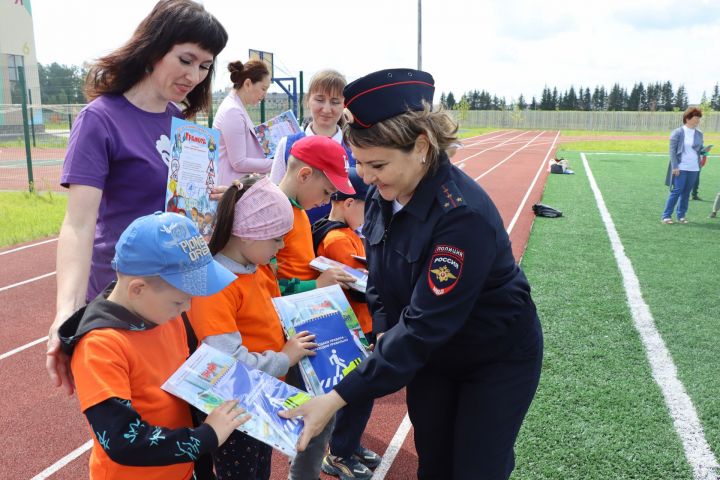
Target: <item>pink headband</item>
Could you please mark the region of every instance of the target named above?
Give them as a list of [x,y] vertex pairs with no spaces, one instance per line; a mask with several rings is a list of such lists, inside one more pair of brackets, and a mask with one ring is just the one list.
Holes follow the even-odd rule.
[[250,240],[268,240],[283,236],[292,229],[294,217],[291,204],[287,196],[274,184],[270,181],[267,176],[258,181],[247,190],[236,203],[232,232],[234,236]]

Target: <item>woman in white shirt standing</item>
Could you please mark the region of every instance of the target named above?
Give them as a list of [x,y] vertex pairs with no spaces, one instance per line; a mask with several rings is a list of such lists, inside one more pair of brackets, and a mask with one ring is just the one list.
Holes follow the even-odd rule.
[[698,128],[703,111],[696,107],[689,107],[683,115],[683,126],[676,129],[670,135],[670,162],[666,182],[671,188],[661,220],[665,224],[673,224],[672,215],[677,204],[677,222],[683,224],[689,223],[686,217],[689,201],[689,197],[700,171],[700,157],[706,152],[703,145],[704,139],[703,134]]
[[234,88],[223,101],[217,111],[213,127],[221,132],[219,151],[218,183],[222,185],[230,185],[233,180],[250,173],[269,173],[272,163],[272,159],[267,158],[254,132],[255,125],[247,113],[246,106],[258,104],[265,96],[271,81],[269,70],[263,62],[258,60],[251,60],[243,64],[240,60],[227,65]]
[[[305,128],[303,132],[283,138],[278,142],[274,155],[270,177],[274,183],[279,184],[285,174],[290,148],[295,141],[305,136],[320,135],[332,138],[336,142],[344,146],[348,154],[349,166],[354,166],[354,161],[349,150],[343,143],[343,136],[341,127],[344,108],[344,97],[342,93],[346,83],[345,77],[337,71],[329,69],[317,72],[311,79],[306,99],[306,106],[310,113],[311,121]],[[322,207],[311,209],[308,213],[311,223],[328,214],[330,209],[330,204]]]

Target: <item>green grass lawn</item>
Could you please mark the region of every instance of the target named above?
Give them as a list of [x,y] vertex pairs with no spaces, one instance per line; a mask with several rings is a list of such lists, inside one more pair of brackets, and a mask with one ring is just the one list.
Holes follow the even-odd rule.
[[67,200],[65,195],[48,193],[32,194],[25,192],[0,192],[0,217],[3,223],[0,229],[0,248],[32,240],[57,234],[64,216]]
[[[576,175],[550,175],[542,202],[563,210],[564,217],[557,219],[536,219],[522,265],[532,285],[545,336],[545,358],[540,387],[520,436],[517,447],[517,469],[512,479],[598,479],[691,479],[692,475],[659,389],[653,380],[640,340],[634,328],[611,247],[578,155],[566,155]],[[618,201],[632,205],[635,193],[631,190],[618,197]],[[638,222],[637,213],[630,211],[624,216],[627,223]],[[633,178],[638,172],[626,168],[622,174]],[[636,181],[651,183],[646,175]],[[655,190],[664,191],[661,180]],[[596,172],[605,182],[604,172]],[[659,219],[659,213],[654,213],[653,220]],[[658,220],[653,226],[661,227]]]
[[700,194],[706,201],[691,201],[687,215],[690,223],[686,225],[662,225],[659,221],[667,195],[667,189],[663,184],[667,159],[663,157],[633,157],[588,155],[588,159],[614,219],[616,226],[642,285],[644,297],[650,308],[658,328],[668,347],[678,368],[678,375],[695,405],[709,443],[716,455],[720,455],[720,399],[717,394],[720,389],[720,360],[718,356],[720,305],[716,291],[718,279],[715,254],[720,233],[720,220],[707,218],[715,195],[720,188],[720,167],[711,163],[702,171]]

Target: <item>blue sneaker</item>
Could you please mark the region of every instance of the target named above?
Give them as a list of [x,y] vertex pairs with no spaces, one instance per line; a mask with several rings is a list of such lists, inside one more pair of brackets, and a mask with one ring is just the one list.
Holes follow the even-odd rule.
[[353,457],[363,464],[369,468],[373,470],[378,466],[379,466],[382,460],[382,457],[376,453],[360,445],[353,455]]
[[355,456],[347,459],[329,454],[324,457],[321,468],[324,473],[338,477],[342,480],[371,480],[373,473],[369,468],[358,461]]

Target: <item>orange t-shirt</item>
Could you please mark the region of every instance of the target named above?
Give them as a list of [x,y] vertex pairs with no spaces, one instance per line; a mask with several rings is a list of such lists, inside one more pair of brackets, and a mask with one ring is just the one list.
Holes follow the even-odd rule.
[[270,298],[280,296],[279,286],[270,266],[260,264],[254,273],[241,274],[227,287],[214,295],[206,297],[194,297],[188,315],[199,342],[208,336],[239,332],[242,336],[242,343],[249,351],[260,353],[269,350],[280,352],[285,344],[285,339],[280,320]]
[[[356,233],[348,227],[330,230],[318,247],[318,256],[323,256],[337,261],[354,268],[359,269],[367,268],[359,261],[352,257],[352,255],[365,256],[365,250],[362,241]],[[346,294],[349,302],[358,319],[361,327],[364,333],[372,332],[372,320],[366,303],[356,301]]]
[[313,280],[320,276],[318,272],[308,265],[315,257],[313,246],[312,230],[306,211],[293,204],[294,221],[292,230],[284,237],[285,247],[278,252],[276,256],[278,267],[278,278],[283,279],[289,279],[296,278],[300,280]]
[[[188,356],[187,338],[182,320],[179,317],[149,330],[137,331],[103,328],[90,331],[78,343],[71,358],[71,367],[82,412],[108,399],[116,397],[129,400],[142,419],[150,424],[174,429],[193,426],[188,405],[182,400],[162,390],[161,386],[180,366]],[[119,480],[152,479],[188,479],[192,477],[194,464],[190,462],[156,467],[141,467],[120,465],[111,460],[93,433],[93,447],[89,462],[91,479],[115,479]]]

